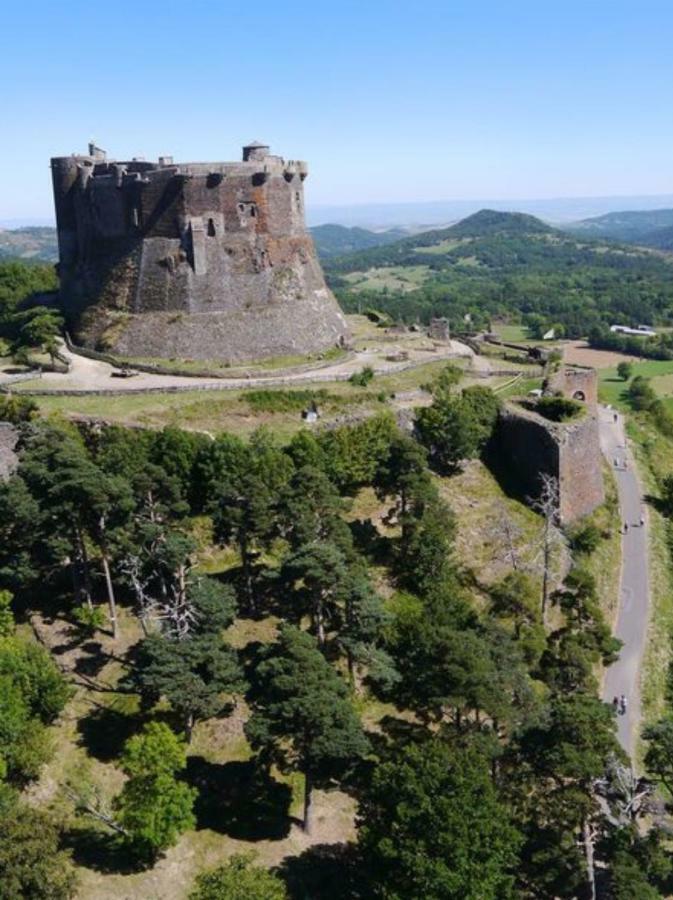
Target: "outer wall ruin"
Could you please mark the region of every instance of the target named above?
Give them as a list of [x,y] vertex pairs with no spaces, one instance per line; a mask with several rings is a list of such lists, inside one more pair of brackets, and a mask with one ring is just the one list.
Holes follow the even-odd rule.
[[242,162],[188,163],[176,165],[170,157],[161,157],[158,162],[108,160],[105,153],[90,145],[88,155],[54,158],[51,162],[59,244],[60,299],[75,341],[89,347],[137,357],[215,359],[236,362],[279,356],[312,353],[347,343],[347,323],[326,285],[304,218],[303,182],[307,174],[306,164],[271,155],[267,146],[253,143],[244,148]]
[[587,400],[585,413],[579,420],[556,424],[514,403],[508,403],[501,412],[494,440],[495,465],[506,469],[521,496],[536,498],[540,492],[543,473],[556,477],[559,483],[559,518],[561,525],[568,525],[589,514],[605,500],[597,407],[597,376],[595,370],[565,367],[550,380],[549,387],[575,399],[578,391],[583,391]]

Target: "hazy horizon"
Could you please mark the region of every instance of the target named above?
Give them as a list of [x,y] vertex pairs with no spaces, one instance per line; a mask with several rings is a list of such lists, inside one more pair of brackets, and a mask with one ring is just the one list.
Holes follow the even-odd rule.
[[[553,224],[561,224],[614,212],[673,208],[673,194],[627,196],[508,199],[448,199],[433,201],[414,201],[371,204],[313,205],[306,208],[307,224],[311,227],[326,224],[336,224],[348,227],[356,226],[373,229],[403,227],[435,226],[459,220],[483,208],[531,214]],[[9,230],[27,227],[55,227],[54,217],[19,217],[0,220],[0,228]]]

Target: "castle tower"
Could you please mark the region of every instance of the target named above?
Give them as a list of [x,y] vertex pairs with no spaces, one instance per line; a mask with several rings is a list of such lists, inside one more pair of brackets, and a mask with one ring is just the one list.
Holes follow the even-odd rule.
[[53,158],[51,163],[59,245],[60,300],[75,342],[133,357],[212,359],[240,362],[278,356],[313,353],[346,343],[348,336],[345,320],[326,285],[304,218],[303,183],[307,175],[307,164],[272,155],[268,146],[257,142],[244,146],[242,162],[176,163],[167,155],[152,163],[138,158],[116,162],[91,143],[88,155]]

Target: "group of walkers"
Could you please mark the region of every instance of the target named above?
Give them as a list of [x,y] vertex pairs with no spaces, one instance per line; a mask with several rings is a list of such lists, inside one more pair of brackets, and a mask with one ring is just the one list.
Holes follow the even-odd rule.
[[[631,527],[644,527],[644,516],[641,514],[639,522],[633,524]],[[622,532],[624,534],[628,533],[629,527],[630,527],[628,522],[624,522]]]
[[621,715],[625,715],[627,710],[627,700],[626,695],[623,694],[619,697],[615,696],[613,699],[613,707],[617,714]]

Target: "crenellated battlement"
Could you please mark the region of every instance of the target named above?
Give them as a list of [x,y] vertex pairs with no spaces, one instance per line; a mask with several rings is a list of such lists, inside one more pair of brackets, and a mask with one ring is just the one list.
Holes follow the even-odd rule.
[[[62,303],[74,331],[86,344],[111,346],[130,355],[171,355],[244,359],[323,349],[346,339],[346,324],[325,284],[304,219],[303,183],[309,171],[305,162],[274,156],[267,145],[255,142],[244,147],[241,162],[176,162],[168,155],[153,162],[142,159],[115,160],[90,143],[88,154],[54,158],[51,162],[59,244],[59,269]],[[201,346],[164,321],[165,340],[147,337],[148,322],[139,317],[175,313],[216,316],[239,315],[244,309],[279,322],[274,334],[260,340],[259,347],[234,345],[222,325],[223,347],[214,347],[208,331]],[[121,327],[120,314],[136,316],[132,329]],[[293,332],[294,312],[301,307],[302,313]]]

